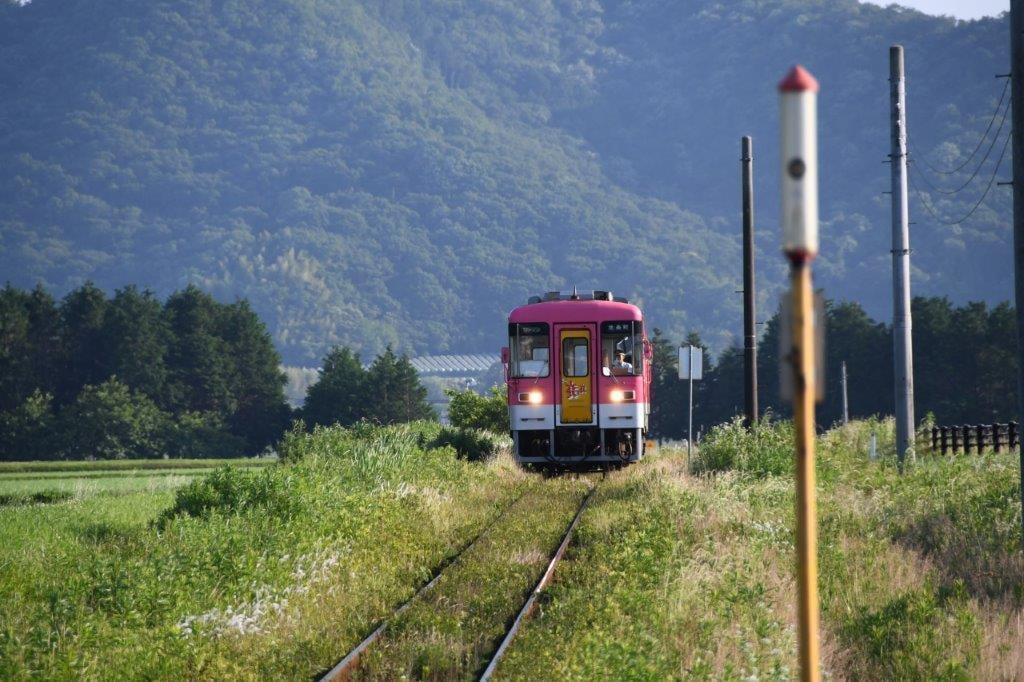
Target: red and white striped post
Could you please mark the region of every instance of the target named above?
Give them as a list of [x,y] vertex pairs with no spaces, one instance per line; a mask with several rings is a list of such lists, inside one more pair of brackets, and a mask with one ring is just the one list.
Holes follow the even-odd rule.
[[802,66],[795,66],[779,84],[781,106],[782,218],[783,251],[790,263],[791,285],[791,347],[783,358],[792,374],[793,400],[796,454],[796,487],[799,663],[801,679],[817,682],[820,678],[819,661],[819,611],[817,585],[817,532],[815,478],[815,410],[816,386],[814,312],[811,264],[818,251],[818,194],[816,100],[819,87],[817,81]]

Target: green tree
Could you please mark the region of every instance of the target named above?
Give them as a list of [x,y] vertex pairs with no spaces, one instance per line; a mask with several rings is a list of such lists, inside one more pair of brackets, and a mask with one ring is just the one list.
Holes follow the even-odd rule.
[[13,410],[0,413],[0,460],[51,459],[57,456],[57,445],[54,435],[54,416],[52,410],[52,396],[37,389],[25,399],[23,403]]
[[345,426],[350,425],[369,415],[367,374],[362,366],[358,354],[347,347],[334,346],[323,360],[323,365],[319,371],[319,378],[307,391],[301,415],[307,426],[338,424]]
[[203,413],[186,411],[167,421],[161,436],[161,442],[164,454],[169,457],[190,458],[206,458],[242,456],[252,451],[245,438],[232,434],[221,416],[215,413]]
[[264,324],[245,300],[221,307],[218,317],[218,331],[225,351],[224,364],[228,367],[227,380],[234,407],[229,419],[232,432],[246,439],[251,451],[257,451],[277,441],[287,427],[291,417],[291,411],[287,404],[284,393],[286,378],[281,368],[281,359]]
[[919,298],[913,300],[915,367],[915,401],[918,413],[933,412],[939,424],[961,424],[1015,419],[1016,413],[1016,374],[1017,370],[1016,325],[1014,310],[1007,302],[990,309],[982,302],[972,302],[960,307],[954,307],[947,298]]
[[507,385],[492,386],[486,395],[481,395],[470,389],[461,391],[448,388],[445,392],[449,398],[448,416],[452,425],[462,428],[482,429],[498,433],[507,433],[510,429],[507,399]]
[[893,413],[894,405],[892,362],[892,338],[890,329],[883,323],[879,323],[870,318],[858,303],[826,301],[826,361],[822,371],[825,380],[824,397],[817,410],[818,423],[828,426],[842,419],[841,363],[847,362],[849,411],[852,418]]
[[31,354],[30,325],[27,307],[27,297],[24,292],[7,284],[0,292],[0,410],[12,410],[19,406],[28,394],[35,379],[32,372],[30,358]]
[[427,401],[427,389],[422,385],[414,368],[405,354],[398,358],[389,344],[384,353],[378,355],[367,371],[367,390],[369,417],[384,424],[407,422],[422,419],[436,419],[436,414]]
[[166,360],[170,335],[160,302],[150,291],[139,292],[135,286],[128,286],[118,290],[107,305],[101,335],[103,340],[105,375],[115,375],[133,390],[140,391],[159,403],[163,402],[168,375]]
[[654,328],[651,340],[653,351],[652,372],[652,403],[650,419],[651,435],[658,438],[678,439],[685,437],[687,424],[687,400],[686,385],[678,379],[678,353],[676,345],[658,328]]
[[61,314],[56,301],[39,283],[31,292],[26,302],[29,321],[29,335],[32,383],[33,390],[41,390],[52,395],[57,389],[61,374],[67,363],[67,353],[61,341]]
[[[730,421],[734,416],[743,414],[745,409],[744,380],[745,360],[743,348],[732,346],[723,351],[712,369],[706,373],[702,388],[704,396],[700,411],[695,414],[695,421],[701,425],[705,433],[714,425]],[[764,405],[759,403],[759,411],[764,409]]]
[[168,379],[165,399],[160,403],[175,412],[185,411],[214,412],[224,415],[232,414],[237,406],[231,391],[231,377],[234,367],[218,329],[218,304],[211,296],[191,285],[185,289],[170,296],[164,306],[164,315],[172,336],[167,359]]
[[109,376],[106,372],[106,351],[103,327],[108,303],[105,294],[90,281],[69,293],[63,300],[60,307],[60,325],[66,362],[57,385],[56,399],[60,406],[72,401],[83,386],[99,384]]
[[74,458],[94,457],[104,459],[118,459],[134,457],[156,457],[164,454],[160,436],[165,432],[167,416],[144,394],[133,392],[114,376],[99,385],[86,385],[73,403],[63,410],[60,416],[59,432],[64,443],[63,452],[66,456]]

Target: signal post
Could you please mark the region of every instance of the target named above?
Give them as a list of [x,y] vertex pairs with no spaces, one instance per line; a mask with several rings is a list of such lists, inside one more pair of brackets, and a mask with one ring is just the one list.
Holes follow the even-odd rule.
[[790,374],[793,398],[796,457],[796,484],[798,616],[799,659],[801,680],[817,682],[820,678],[819,649],[819,610],[817,584],[817,533],[815,475],[815,435],[816,367],[814,307],[811,264],[818,251],[818,222],[816,100],[819,84],[802,66],[795,66],[779,84],[781,105],[782,223],[783,251],[790,265],[791,348],[782,348],[783,371]]

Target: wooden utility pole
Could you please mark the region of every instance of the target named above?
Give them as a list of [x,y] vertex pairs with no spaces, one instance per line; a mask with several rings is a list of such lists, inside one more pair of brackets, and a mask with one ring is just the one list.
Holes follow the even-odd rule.
[[910,259],[908,210],[906,109],[904,71],[904,54],[902,45],[894,45],[890,47],[891,181],[892,231],[894,375],[895,403],[896,448],[901,470],[907,451],[913,453],[914,437],[914,410],[912,333],[910,285]]
[[846,362],[842,360],[841,367],[841,382],[842,404],[842,423],[845,425],[849,423],[848,399],[847,386],[847,371]]
[[754,266],[754,225],[752,157],[752,137],[744,136],[741,143],[742,155],[743,257],[744,329],[745,391],[745,418],[748,428],[754,425],[758,419],[757,370],[757,347]]
[[820,679],[819,648],[819,612],[817,582],[817,532],[815,476],[815,441],[816,361],[814,303],[811,273],[811,264],[818,251],[818,226],[816,98],[819,87],[813,76],[800,66],[795,66],[779,85],[781,105],[782,216],[783,250],[790,264],[791,292],[791,348],[784,349],[786,368],[792,378],[796,458],[796,492],[798,592],[798,632],[800,675],[802,680],[816,682]]
[[[1018,347],[1018,424],[1024,425],[1024,0],[1010,0],[1011,43],[1011,56],[1012,163],[1015,288],[1015,302],[1017,321]],[[1022,542],[1024,542],[1024,448],[1020,450],[1021,469],[1020,496],[1022,515]]]

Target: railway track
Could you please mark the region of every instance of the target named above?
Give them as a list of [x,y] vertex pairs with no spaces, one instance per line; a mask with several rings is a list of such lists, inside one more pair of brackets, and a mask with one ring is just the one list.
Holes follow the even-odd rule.
[[407,600],[393,612],[390,618],[381,621],[377,627],[331,669],[319,678],[320,682],[341,682],[349,679],[359,666],[360,659],[365,653],[384,633],[390,623],[400,616],[419,598],[431,590],[437,583],[444,571],[456,563],[469,551],[495,526],[504,518],[507,514],[534,486],[531,485],[524,490],[499,513],[471,540],[467,543],[454,555],[447,558],[437,566],[431,579],[423,585]]
[[545,571],[535,587],[532,591],[498,647],[480,678],[481,682],[490,680],[506,650],[513,640],[524,622],[535,610],[539,596],[551,581],[556,567],[564,555],[572,538],[573,533],[597,486],[594,485],[581,502],[580,506],[568,527],[557,549],[551,558]]
[[[536,485],[532,485],[522,492],[498,514],[469,542],[454,555],[438,565],[429,581],[423,585],[388,617],[379,623],[376,628],[332,668],[320,678],[321,682],[337,682],[352,679],[360,669],[362,660],[370,649],[381,639],[391,625],[414,604],[430,592],[448,570],[455,565],[486,537]],[[576,526],[596,487],[595,485],[584,496],[573,518],[562,537],[561,542],[551,557],[545,571],[532,591],[492,657],[481,679],[489,679],[501,657],[524,622],[534,610],[538,596],[550,582],[556,566],[564,555]]]

